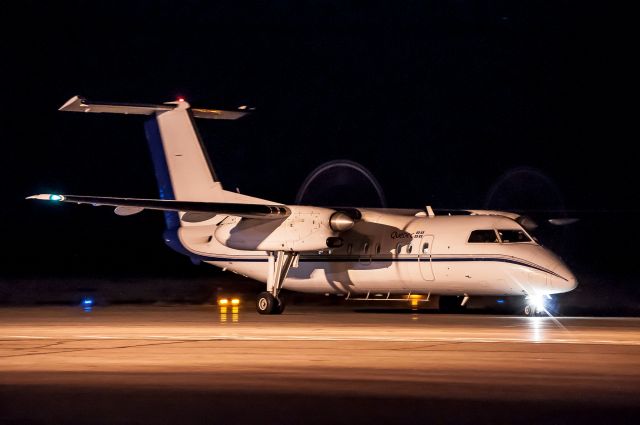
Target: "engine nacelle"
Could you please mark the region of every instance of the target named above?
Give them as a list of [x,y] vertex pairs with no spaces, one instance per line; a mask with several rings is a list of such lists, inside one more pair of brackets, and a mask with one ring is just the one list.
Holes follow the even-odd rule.
[[342,242],[338,232],[349,230],[356,222],[348,216],[331,209],[317,207],[297,206],[289,206],[291,213],[289,217],[281,219],[251,219],[236,217],[229,217],[221,222],[217,227],[213,236],[221,243],[229,248],[241,250],[277,251],[314,251],[341,246]]

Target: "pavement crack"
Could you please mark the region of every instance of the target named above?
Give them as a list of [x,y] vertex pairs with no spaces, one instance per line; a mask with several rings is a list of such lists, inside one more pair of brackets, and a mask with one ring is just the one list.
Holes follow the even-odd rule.
[[[113,350],[142,347],[155,346],[160,346],[180,344],[194,341],[188,340],[181,340],[179,341],[166,341],[154,343],[140,344],[130,344],[111,347],[93,347],[73,348],[58,350],[33,353],[25,353],[4,355],[0,355],[0,358],[22,357],[66,353],[90,351],[107,350]],[[96,341],[94,340],[88,340],[84,339],[82,340],[68,340],[63,342],[88,341]],[[54,346],[61,343],[61,342],[49,344],[48,346]]]

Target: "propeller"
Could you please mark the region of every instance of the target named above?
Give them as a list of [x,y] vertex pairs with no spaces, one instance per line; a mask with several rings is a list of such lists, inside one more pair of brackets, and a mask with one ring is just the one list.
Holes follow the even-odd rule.
[[564,230],[567,226],[576,223],[579,219],[572,217],[568,217],[563,195],[555,181],[541,170],[533,167],[517,167],[509,170],[499,177],[489,190],[485,198],[484,207],[493,210],[512,211],[519,215],[515,220],[528,231],[535,234],[544,244],[561,251],[565,239]]

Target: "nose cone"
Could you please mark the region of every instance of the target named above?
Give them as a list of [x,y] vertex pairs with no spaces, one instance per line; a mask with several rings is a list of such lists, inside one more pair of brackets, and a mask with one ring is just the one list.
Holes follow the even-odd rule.
[[552,269],[554,275],[552,278],[552,284],[553,288],[559,292],[568,292],[573,290],[577,287],[578,283],[576,278],[572,271],[562,262]]

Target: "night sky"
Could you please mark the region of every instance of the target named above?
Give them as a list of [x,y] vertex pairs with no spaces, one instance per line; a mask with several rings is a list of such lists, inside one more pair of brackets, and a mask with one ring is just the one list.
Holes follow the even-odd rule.
[[234,108],[244,104],[257,108],[251,116],[238,122],[198,122],[217,172],[227,188],[281,202],[293,202],[302,180],[318,165],[337,158],[355,161],[368,168],[382,184],[389,207],[482,208],[493,185],[510,170],[525,168],[531,172],[506,182],[492,204],[515,208],[564,208],[584,219],[551,237],[580,277],[591,273],[629,286],[637,235],[634,211],[638,210],[636,158],[628,153],[630,144],[637,143],[630,108],[623,104],[632,94],[630,58],[635,50],[624,10],[615,10],[607,2],[509,1],[402,2],[276,1],[247,5],[240,2],[188,1],[80,2],[21,2],[4,11],[4,18],[18,24],[18,32],[3,28],[3,145],[10,153],[3,155],[3,231],[2,272],[5,276],[36,275],[174,275],[193,273],[191,262],[164,247],[162,215],[147,212],[131,217],[117,217],[107,208],[52,206],[22,200],[26,195],[47,192],[156,198],[156,186],[140,117],[59,113],[56,109],[74,94],[97,100],[158,103],[183,96],[196,107]]

